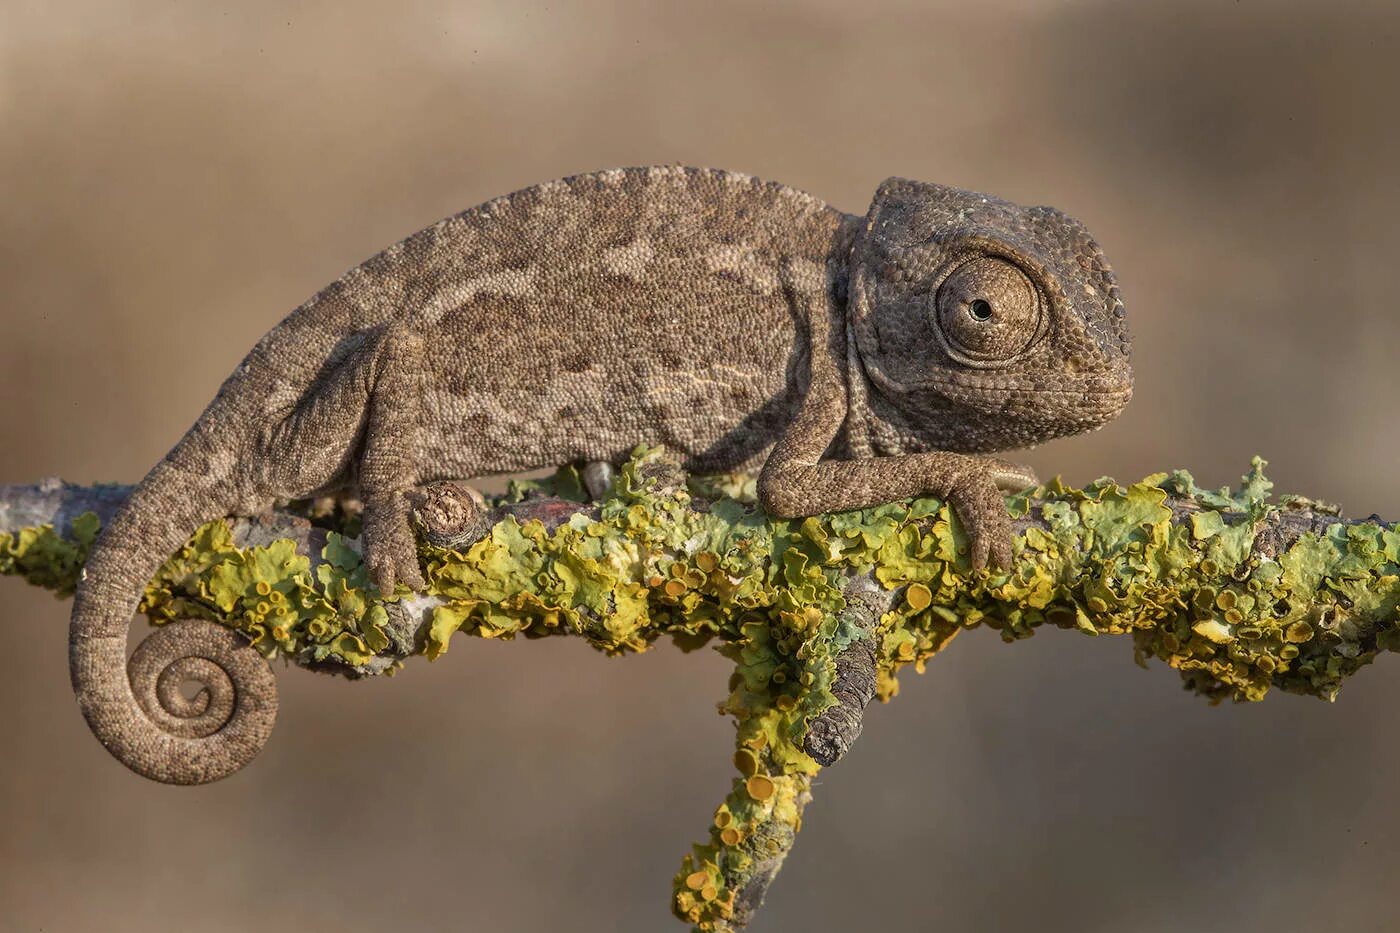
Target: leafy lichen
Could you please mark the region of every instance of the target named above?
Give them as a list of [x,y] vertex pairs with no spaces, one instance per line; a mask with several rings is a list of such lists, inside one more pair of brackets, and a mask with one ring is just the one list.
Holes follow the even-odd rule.
[[16,575],[34,585],[54,591],[60,598],[73,595],[81,568],[100,529],[100,521],[94,513],[87,512],[73,520],[67,536],[59,533],[51,524],[25,527],[11,533],[0,532],[0,575]]
[[[1014,642],[1047,625],[1091,634],[1131,634],[1139,662],[1155,658],[1178,670],[1187,687],[1213,700],[1257,701],[1273,688],[1332,699],[1344,678],[1400,641],[1400,528],[1324,518],[1300,533],[1279,533],[1290,513],[1330,514],[1325,506],[1294,498],[1275,501],[1258,459],[1237,490],[1202,491],[1187,473],[1158,474],[1124,487],[1105,479],[1076,490],[1055,482],[1007,500],[1017,524],[1016,562],[1007,572],[970,571],[966,534],[944,503],[930,498],[793,521],[771,521],[754,503],[751,480],[740,477],[686,479],[661,450],[639,448],[595,509],[580,509],[556,528],[507,516],[465,551],[421,548],[433,608],[407,644],[396,637],[390,615],[408,594],[381,595],[370,585],[353,542],[332,531],[315,563],[289,540],[239,548],[224,521],[205,525],[148,585],[142,608],[157,624],[193,615],[239,628],[264,654],[352,671],[391,668],[410,652],[439,658],[455,633],[494,638],[576,635],[609,655],[642,651],[666,635],[688,651],[712,641],[736,665],[722,709],[736,724],[735,778],[703,841],[687,855],[675,880],[673,910],[699,930],[721,930],[741,922],[794,839],[818,764],[802,748],[809,722],[832,706],[836,656],[856,638],[876,638],[879,696],[890,699],[907,664],[919,671],[962,630],[985,626]],[[46,526],[0,535],[0,569],[67,595],[98,526],[94,516],[84,516],[65,537]],[[864,574],[878,582],[890,604],[871,634],[843,623],[846,582]],[[516,486],[505,502],[546,494],[583,499],[577,472],[563,471],[554,480]]]

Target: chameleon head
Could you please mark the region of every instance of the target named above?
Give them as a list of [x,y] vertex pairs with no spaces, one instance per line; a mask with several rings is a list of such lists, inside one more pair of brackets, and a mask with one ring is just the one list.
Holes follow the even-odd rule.
[[1132,394],[1130,343],[1118,286],[1096,242],[1079,222],[1049,207],[1027,208],[969,191],[893,177],[879,187],[852,254],[849,308],[854,357],[881,407],[895,411],[909,447],[974,452],[1022,447],[1099,427],[1120,413]]

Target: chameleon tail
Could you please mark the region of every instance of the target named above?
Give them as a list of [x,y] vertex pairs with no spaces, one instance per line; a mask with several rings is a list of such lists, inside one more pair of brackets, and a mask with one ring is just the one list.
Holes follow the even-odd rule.
[[[266,660],[235,631],[209,621],[189,619],[166,624],[146,638],[127,662],[126,651],[128,628],[146,584],[163,564],[204,522],[229,514],[215,478],[182,462],[182,443],[142,481],[104,529],[90,554],[76,593],[70,628],[70,673],[77,699],[90,728],[109,751],[131,769],[151,779],[174,784],[202,784],[230,775],[253,758],[269,738],[278,707],[275,678]],[[192,680],[199,688],[192,700],[181,688]]]

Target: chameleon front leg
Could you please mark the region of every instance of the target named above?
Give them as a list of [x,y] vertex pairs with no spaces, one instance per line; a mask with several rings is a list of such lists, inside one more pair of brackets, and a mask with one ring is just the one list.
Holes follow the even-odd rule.
[[777,517],[795,517],[862,508],[923,495],[947,497],[969,535],[973,569],[981,569],[989,563],[1006,568],[1012,563],[1012,531],[1002,492],[1020,490],[1036,483],[1035,475],[1013,463],[944,451],[876,459],[818,462],[820,455],[836,432],[805,434],[789,430],[766,462],[757,491],[766,511]]
[[409,518],[412,507],[409,494],[414,490],[421,465],[413,461],[423,425],[422,395],[427,382],[422,338],[405,324],[390,325],[382,335],[374,355],[366,432],[359,468],[359,487],[364,506],[362,538],[365,565],[381,593],[389,594],[399,582],[419,591],[425,585],[417,557],[416,540]]
[[796,517],[863,508],[901,499],[931,494],[949,499],[970,536],[972,567],[980,569],[989,562],[1007,567],[1012,561],[1012,531],[1001,490],[1017,491],[1038,482],[1027,468],[996,459],[950,452],[932,452],[899,456],[827,461],[821,459],[842,426],[848,410],[848,388],[842,367],[845,356],[844,333],[832,326],[826,286],[792,277],[787,282],[791,295],[806,306],[811,335],[810,382],[800,410],[769,455],[759,476],[757,493],[766,512],[777,517]]

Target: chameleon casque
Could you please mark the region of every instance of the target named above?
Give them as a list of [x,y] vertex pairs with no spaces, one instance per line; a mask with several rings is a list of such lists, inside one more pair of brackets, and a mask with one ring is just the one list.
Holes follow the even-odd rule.
[[[257,513],[278,499],[356,493],[365,507],[362,541],[366,563],[381,592],[423,586],[410,515],[411,494],[419,484],[582,461],[621,461],[638,442],[661,443],[677,451],[694,473],[759,469],[759,499],[770,515],[789,517],[852,509],[924,494],[947,497],[971,536],[973,565],[1010,562],[1011,528],[1000,490],[1031,486],[1035,478],[1023,468],[981,456],[1095,428],[1120,413],[1132,393],[1129,340],[1117,284],[1097,244],[1081,224],[1053,208],[1021,206],[970,191],[896,178],[883,182],[865,216],[846,214],[803,192],[736,173],[668,166],[604,171],[537,185],[447,218],[372,257],[295,309],[253,348],[185,436],[144,478],[95,543],[76,594],[70,633],[71,676],[82,711],[99,740],[122,762],[148,778],[184,784],[212,781],[237,770],[262,748],[275,718],[276,688],[267,662],[236,631],[194,619],[160,628],[126,661],[127,630],[148,580],[202,523],[228,515]],[[179,688],[190,678],[206,688],[191,700]]]

